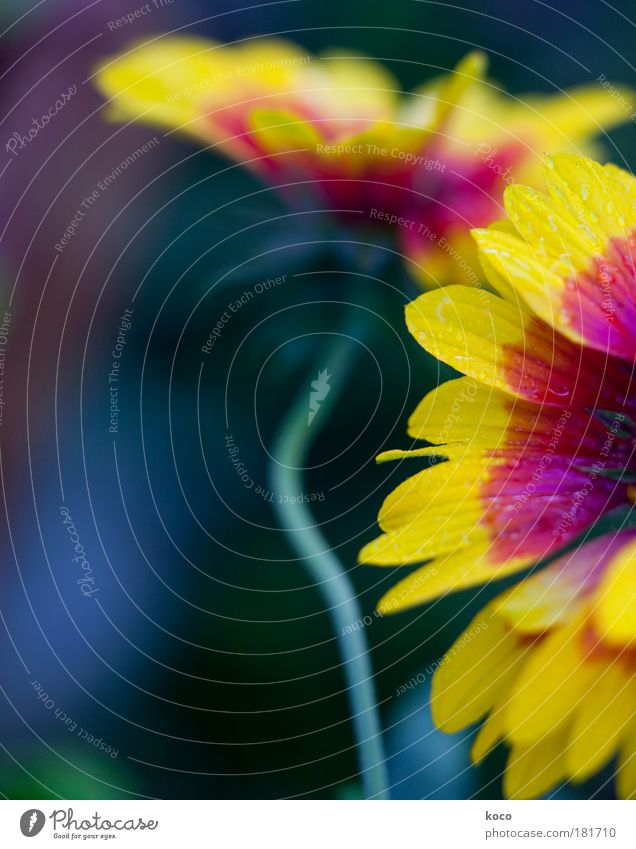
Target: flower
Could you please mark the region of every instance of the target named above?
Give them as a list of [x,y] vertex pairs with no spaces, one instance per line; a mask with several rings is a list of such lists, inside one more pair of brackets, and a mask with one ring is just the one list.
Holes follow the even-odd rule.
[[484,80],[486,60],[482,52],[471,53],[449,74],[402,96],[394,79],[383,66],[359,54],[329,53],[316,58],[297,46],[278,39],[259,38],[228,45],[192,37],[166,37],[135,44],[126,53],[101,63],[96,82],[110,104],[112,117],[121,120],[138,119],[182,132],[242,163],[279,188],[295,206],[320,203],[364,227],[391,228],[422,281],[452,280],[473,284],[478,278],[469,254],[473,252],[469,228],[487,225],[500,216],[501,191],[514,173],[536,179],[540,152],[551,147],[577,147],[599,132],[626,119],[626,96],[618,97],[598,86],[586,86],[561,95],[515,99]]
[[[433,464],[406,480],[386,499],[378,519],[384,533],[361,550],[360,561],[380,565],[422,564],[386,593],[378,605],[382,614],[403,609],[457,590],[485,584],[557,556],[613,509],[622,507],[628,519],[635,498],[636,399],[632,388],[636,350],[636,179],[620,169],[566,153],[545,157],[546,195],[516,184],[504,192],[509,221],[474,232],[485,271],[496,293],[454,285],[422,295],[406,309],[407,326],[428,352],[466,375],[441,385],[423,399],[409,420],[409,435],[432,444],[414,450],[385,452],[378,460],[424,459]],[[474,746],[476,760],[501,737],[513,744],[504,786],[508,796],[539,796],[562,778],[585,779],[620,748],[624,764],[618,788],[623,795],[636,794],[636,731],[631,723],[636,706],[636,531],[593,541],[554,562],[490,603],[477,619],[489,623],[469,645],[454,650],[435,675],[432,700],[434,719],[443,730],[457,730],[491,712]]]
[[450,590],[470,587],[519,570],[553,554],[612,508],[632,503],[633,489],[628,479],[636,436],[636,399],[632,395],[635,334],[630,338],[634,306],[634,270],[631,258],[636,230],[636,180],[621,170],[566,153],[546,158],[547,197],[520,185],[507,188],[504,201],[517,232],[507,224],[475,232],[485,270],[499,294],[456,285],[428,292],[406,307],[406,320],[411,333],[429,353],[466,374],[435,389],[424,398],[409,420],[408,434],[434,444],[410,451],[387,451],[378,460],[423,457],[434,463],[405,481],[386,499],[378,519],[384,534],[363,548],[361,562],[383,565],[426,563],[390,591],[379,604],[382,610],[416,605]]
[[600,537],[557,561],[493,600],[476,618],[443,659],[433,679],[431,705],[435,722],[444,731],[455,732],[488,715],[474,741],[470,755],[475,763],[481,761],[502,738],[511,745],[504,777],[504,792],[508,798],[529,798],[542,795],[564,780],[585,781],[618,753],[617,790],[622,798],[636,798],[636,543],[636,531]]

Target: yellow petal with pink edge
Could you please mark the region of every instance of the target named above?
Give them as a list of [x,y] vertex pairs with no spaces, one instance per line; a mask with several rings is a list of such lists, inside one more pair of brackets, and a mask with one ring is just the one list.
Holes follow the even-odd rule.
[[507,690],[518,670],[524,651],[514,636],[492,612],[492,607],[488,606],[474,619],[466,630],[445,655],[433,678],[431,694],[431,708],[434,721],[438,728],[449,733],[459,730],[483,717]]
[[575,711],[569,731],[569,743],[566,754],[566,768],[569,776],[576,781],[586,780],[606,763],[614,754],[621,740],[626,734],[636,711],[636,689],[632,675],[623,668],[619,660],[609,659],[606,667],[583,695]]
[[353,177],[364,172],[376,179],[381,179],[384,175],[389,176],[394,173],[404,171],[406,158],[409,153],[413,157],[411,162],[419,162],[425,156],[422,152],[432,129],[425,127],[417,127],[401,126],[393,120],[381,119],[360,131],[339,137],[335,152],[328,145],[320,152],[326,163],[342,165],[343,154],[338,152],[338,146],[350,147],[347,166]]
[[350,135],[369,123],[391,118],[394,113],[397,87],[393,76],[379,64],[357,54],[312,56],[299,46],[276,38],[249,39],[232,45],[221,45],[211,40],[181,36],[147,40],[134,44],[129,51],[99,65],[96,74],[97,85],[105,96],[113,99],[112,115],[119,119],[138,117],[151,122],[180,129],[209,141],[227,133],[215,125],[214,112],[225,107],[238,114],[260,107],[276,109],[277,103],[294,98],[316,117],[330,121],[330,134],[335,137]]
[[636,639],[636,541],[627,545],[619,551],[609,564],[598,589],[596,607],[593,613],[596,630],[603,641],[618,647],[632,645]]
[[581,697],[594,680],[602,666],[586,657],[580,634],[582,618],[548,635],[540,644],[536,645],[529,659],[517,679],[506,714],[507,735],[515,744],[524,745],[537,741],[565,722],[576,708]]
[[514,745],[509,755],[503,781],[504,795],[510,799],[529,799],[542,796],[566,778],[564,751],[567,744],[566,730],[562,728],[528,745]]
[[422,295],[406,307],[406,323],[414,338],[432,355],[477,381],[526,400],[551,406],[562,406],[577,392],[591,391],[578,379],[572,365],[583,357],[584,353],[520,303],[516,304],[484,290],[462,286],[449,286]]
[[633,201],[636,191],[628,174],[622,177],[616,168],[605,168],[586,158],[562,154],[547,158],[546,183],[550,191],[549,198],[522,186],[509,187],[505,194],[506,208],[521,237],[489,228],[474,231],[484,268],[496,287],[503,280],[532,311],[571,341],[632,362],[636,348],[629,330],[629,317],[634,309],[632,256],[636,223]]
[[511,392],[505,373],[505,346],[523,346],[525,329],[530,317],[514,305],[490,293],[461,286],[450,286],[423,295],[406,307],[406,320],[408,328],[414,337],[430,354],[481,382]]
[[317,145],[325,142],[316,126],[296,114],[283,110],[254,109],[249,116],[249,125],[263,152],[267,154],[274,154],[304,150],[313,153]]
[[573,270],[571,263],[562,259],[550,260],[548,266],[535,247],[516,236],[490,229],[473,230],[473,235],[478,245],[486,270],[491,269],[523,300],[532,311],[547,323],[560,330],[575,343],[580,343],[583,338],[562,318],[561,309],[563,295],[566,285],[566,280]]

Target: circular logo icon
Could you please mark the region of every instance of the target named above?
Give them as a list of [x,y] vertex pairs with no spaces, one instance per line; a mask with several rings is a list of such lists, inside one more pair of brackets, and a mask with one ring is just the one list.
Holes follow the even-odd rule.
[[22,834],[26,837],[32,837],[40,833],[40,832],[44,826],[46,818],[44,813],[38,809],[29,809],[22,814],[20,821],[20,827]]

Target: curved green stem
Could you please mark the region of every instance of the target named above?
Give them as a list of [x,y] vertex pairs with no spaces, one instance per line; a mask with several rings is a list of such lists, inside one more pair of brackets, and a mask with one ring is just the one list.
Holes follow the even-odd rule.
[[[361,775],[366,798],[389,799],[388,783],[370,652],[363,629],[350,627],[362,620],[362,614],[354,588],[346,572],[316,524],[306,503],[280,503],[274,501],[282,528],[289,532],[289,540],[320,592],[330,616],[337,639],[345,678]],[[312,424],[308,426],[309,381],[299,394],[286,417],[277,437],[271,474],[273,492],[295,494],[302,491],[302,465],[319,430],[319,423],[325,423],[327,400],[332,408],[338,388],[344,386],[352,365],[355,340],[343,334],[334,336],[332,343],[324,353],[320,365],[337,379]]]

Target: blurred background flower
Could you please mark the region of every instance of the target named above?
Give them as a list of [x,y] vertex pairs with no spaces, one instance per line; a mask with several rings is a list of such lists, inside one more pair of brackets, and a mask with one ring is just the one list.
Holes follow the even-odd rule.
[[139,120],[184,133],[246,165],[265,180],[274,184],[295,209],[329,208],[362,232],[379,227],[393,232],[420,280],[429,285],[448,282],[476,284],[481,277],[469,228],[487,226],[500,216],[502,188],[518,180],[539,181],[541,154],[544,150],[589,148],[591,137],[629,119],[625,105],[633,95],[613,84],[611,91],[596,83],[551,96],[509,96],[484,76],[487,60],[482,52],[469,53],[452,72],[402,95],[398,83],[382,64],[360,55],[330,52],[316,57],[296,45],[276,39],[248,39],[235,45],[223,45],[200,38],[168,37],[128,45],[123,54],[105,60],[95,79],[110,105],[109,113],[114,120]]
[[[400,467],[373,463],[379,450],[402,443],[405,417],[427,391],[455,373],[418,349],[404,330],[402,306],[417,294],[409,275],[385,272],[392,249],[380,232],[357,234],[334,225],[333,203],[308,202],[293,212],[270,183],[161,127],[105,120],[105,103],[95,84],[95,67],[138,41],[166,33],[236,44],[260,35],[293,41],[305,55],[369,55],[407,91],[444,76],[476,48],[490,56],[492,77],[507,91],[554,95],[578,85],[633,85],[632,6],[565,2],[557,9],[492,1],[455,5],[398,0],[389,7],[358,2],[330,6],[310,0],[253,6],[197,0],[85,3],[61,0],[30,6],[16,1],[3,4],[1,188],[3,309],[11,315],[3,351],[1,457],[5,504],[1,609],[2,735],[0,791],[8,796],[245,798],[289,796],[345,797],[362,795],[336,637],[319,591],[309,581],[274,520],[267,469],[282,411],[305,385],[309,407],[308,365],[319,375],[321,343],[373,297],[373,344],[359,344],[355,372],[315,443],[301,495],[325,496],[310,505],[327,538],[351,572],[362,606],[364,635],[372,648],[393,796],[501,796],[501,753],[474,769],[465,769],[470,735],[445,736],[431,727],[428,700],[431,670],[485,601],[470,594],[385,618],[374,613],[377,600],[396,580],[393,571],[354,568],[357,550],[372,536],[378,499],[403,477]],[[636,152],[629,95],[603,87],[613,105],[622,96],[626,126],[598,135],[612,161],[629,166]],[[575,793],[611,794],[602,776]],[[240,451],[229,456],[227,437]],[[334,390],[341,375],[330,368]]]

